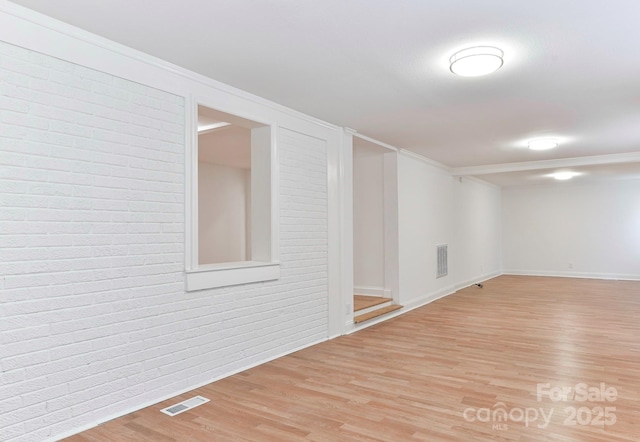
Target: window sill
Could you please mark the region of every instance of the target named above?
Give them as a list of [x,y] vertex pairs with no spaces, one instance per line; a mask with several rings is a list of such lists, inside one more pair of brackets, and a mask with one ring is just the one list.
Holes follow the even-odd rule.
[[243,262],[204,265],[192,270],[186,271],[186,291],[192,291],[216,288],[235,285],[276,280],[280,278],[280,264],[276,262],[268,262],[247,261]]

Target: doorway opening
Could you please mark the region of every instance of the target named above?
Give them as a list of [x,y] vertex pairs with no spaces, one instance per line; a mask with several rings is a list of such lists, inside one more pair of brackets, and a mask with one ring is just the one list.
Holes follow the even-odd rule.
[[353,142],[353,239],[354,322],[359,323],[402,308],[399,304],[398,291],[398,219],[397,182],[397,151],[388,149],[354,135]]

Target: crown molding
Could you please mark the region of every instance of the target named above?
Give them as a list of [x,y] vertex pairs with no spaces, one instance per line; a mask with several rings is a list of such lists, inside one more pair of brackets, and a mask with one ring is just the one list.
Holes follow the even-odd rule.
[[572,167],[610,164],[631,163],[640,162],[640,152],[625,153],[582,157],[524,162],[496,164],[490,165],[451,168],[451,172],[455,176],[484,175],[488,174],[514,172],[568,167]]
[[439,162],[430,159],[420,154],[404,149],[398,149],[399,153],[416,160],[420,161],[429,165],[443,170],[451,174],[453,169]]
[[461,183],[465,181],[469,181],[478,184],[482,185],[498,190],[502,189],[502,186],[489,182],[477,177],[471,175],[463,176],[465,177],[458,175],[459,176],[453,175],[453,178]]
[[402,148],[398,148],[389,144],[380,141],[359,133],[354,133],[353,136],[381,147],[398,153],[427,164],[446,171],[450,173],[452,169],[445,165],[436,161],[430,159],[420,154]]
[[356,132],[353,135],[358,138],[376,145],[392,151],[399,151],[399,149],[394,146],[388,144],[375,139],[371,138],[367,136]]

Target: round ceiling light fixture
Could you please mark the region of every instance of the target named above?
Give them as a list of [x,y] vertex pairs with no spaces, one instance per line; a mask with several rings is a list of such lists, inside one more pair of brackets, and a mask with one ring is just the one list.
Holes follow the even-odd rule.
[[564,171],[562,172],[557,172],[551,175],[554,179],[562,181],[569,180],[576,176],[580,175],[579,173],[575,172],[568,171]]
[[490,46],[476,46],[459,51],[453,54],[449,59],[451,72],[460,76],[471,77],[487,75],[499,69],[503,64],[503,58],[504,54],[502,50],[498,48]]
[[538,151],[543,150],[547,150],[555,148],[558,146],[557,140],[553,138],[541,138],[539,139],[535,139],[528,142],[529,149]]

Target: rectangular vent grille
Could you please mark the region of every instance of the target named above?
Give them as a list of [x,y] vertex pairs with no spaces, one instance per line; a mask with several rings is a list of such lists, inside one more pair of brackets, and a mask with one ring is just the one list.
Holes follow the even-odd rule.
[[437,273],[436,278],[445,277],[448,273],[448,245],[437,245]]
[[171,406],[161,410],[161,412],[173,417],[179,414],[203,404],[210,400],[201,396],[197,396],[192,398]]

